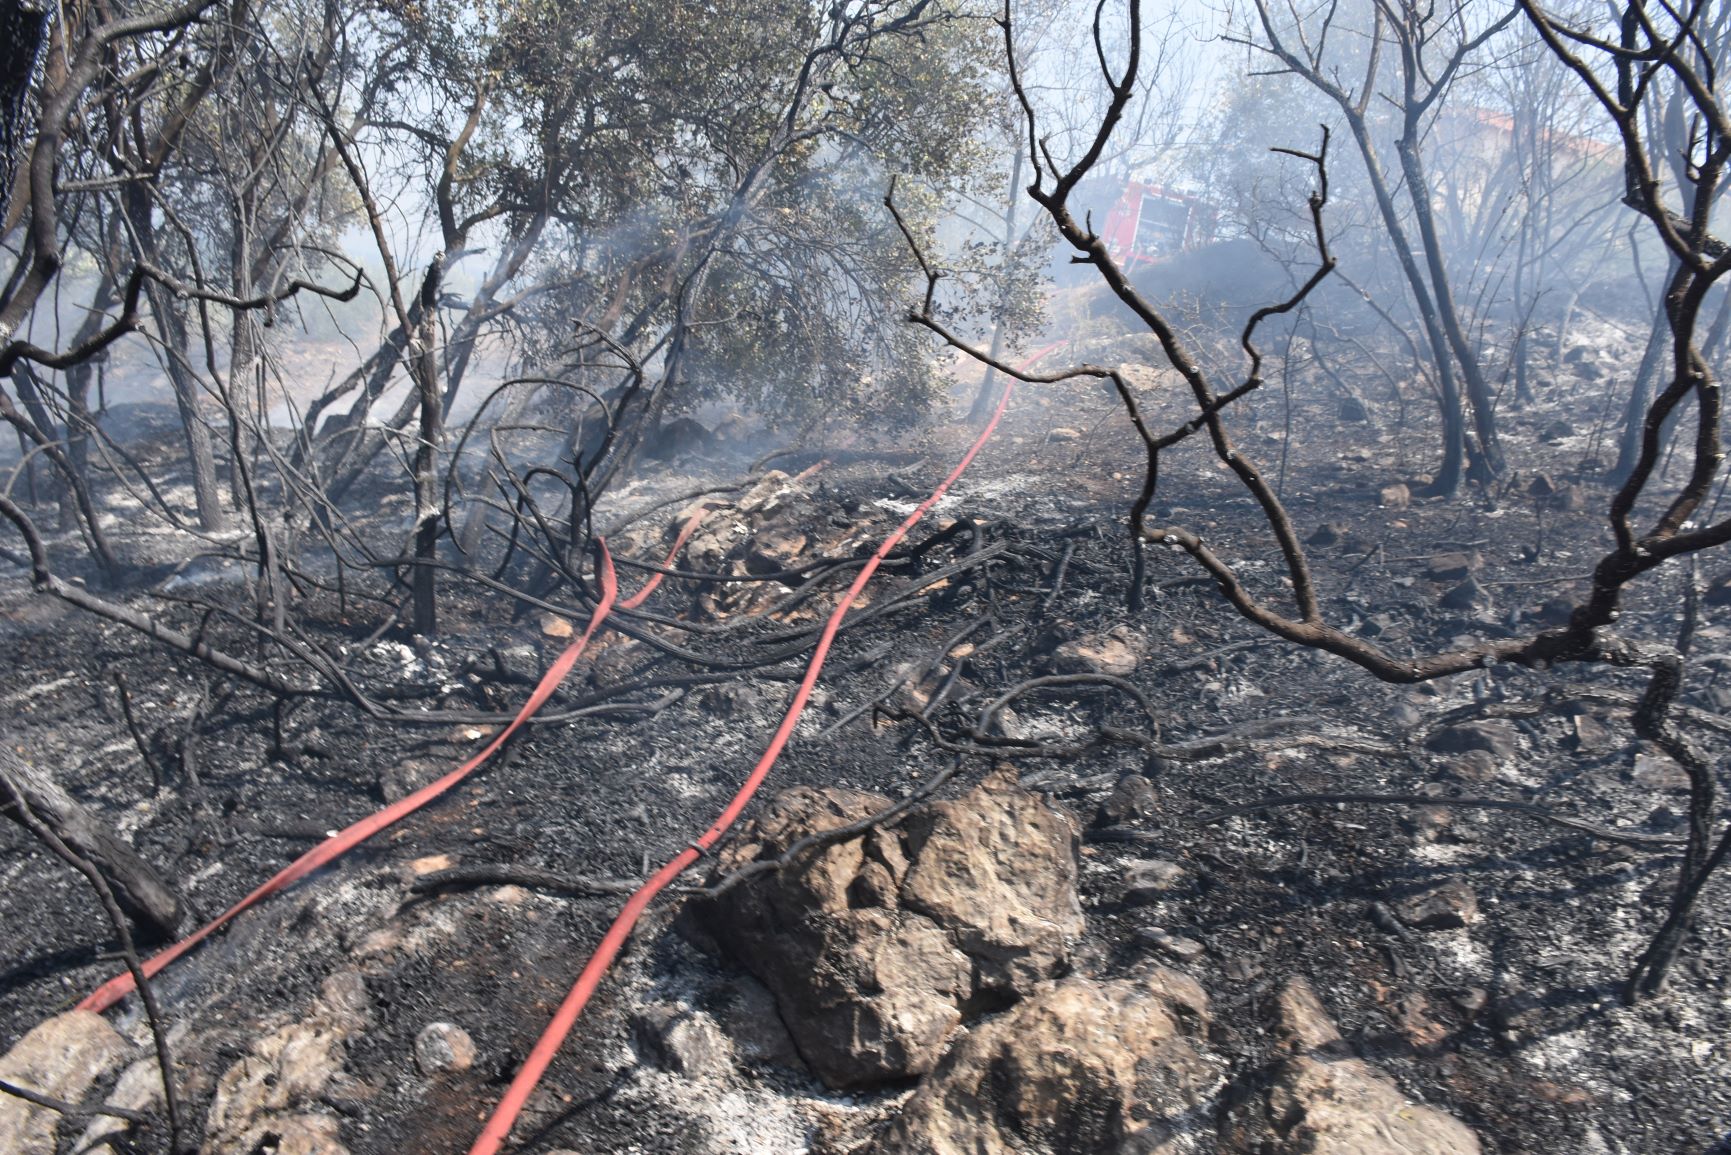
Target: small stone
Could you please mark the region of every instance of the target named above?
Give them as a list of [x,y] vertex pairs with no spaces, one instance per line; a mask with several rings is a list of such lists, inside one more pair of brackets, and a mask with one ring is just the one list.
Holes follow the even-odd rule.
[[1670,790],[1686,790],[1690,785],[1687,773],[1681,765],[1659,750],[1649,748],[1637,752],[1631,774],[1632,780],[1637,784],[1651,789]]
[[1367,908],[1366,914],[1373,924],[1386,933],[1403,938],[1407,937],[1407,930],[1389,907],[1381,902],[1373,902]]
[[1161,928],[1143,928],[1135,932],[1136,940],[1144,945],[1155,948],[1181,962],[1193,962],[1201,957],[1207,950],[1203,943],[1193,939],[1173,935]]
[[1521,1034],[1534,1032],[1541,1024],[1543,1005],[1539,995],[1514,987],[1501,992],[1491,1008],[1495,1024],[1503,1032],[1517,1039]]
[[455,861],[451,855],[442,853],[422,857],[411,861],[407,864],[407,868],[414,876],[421,876],[450,869],[454,865]]
[[1048,434],[1048,439],[1053,442],[1069,442],[1079,440],[1082,436],[1081,430],[1070,427],[1058,427],[1050,430]]
[[493,676],[521,684],[536,684],[542,675],[543,667],[541,656],[534,645],[522,644],[505,647],[492,647],[488,653]]
[[639,1054],[659,1067],[690,1078],[722,1078],[733,1068],[732,1050],[726,1038],[709,1015],[668,1006],[653,1006],[633,1018],[633,1034]]
[[1454,881],[1442,885],[1396,904],[1396,911],[1404,922],[1415,929],[1428,930],[1458,929],[1476,922],[1479,916],[1476,894],[1465,883]]
[[1418,842],[1435,842],[1442,838],[1453,824],[1454,816],[1451,810],[1444,806],[1423,806],[1415,809],[1411,816],[1411,823]]
[[1179,884],[1186,872],[1178,863],[1159,859],[1142,859],[1131,862],[1125,870],[1126,891],[1125,901],[1131,903],[1150,903],[1158,900]]
[[1118,826],[1153,815],[1160,797],[1152,782],[1144,775],[1131,773],[1121,777],[1111,793],[1101,804],[1092,825],[1099,827]]
[[1337,415],[1340,421],[1351,423],[1358,423],[1367,422],[1370,418],[1369,412],[1363,401],[1355,396],[1348,394],[1339,398],[1337,405]]
[[758,692],[749,685],[728,683],[707,688],[698,697],[699,705],[723,717],[738,717],[747,713],[759,700]]
[[469,1069],[475,1061],[476,1049],[471,1036],[458,1025],[442,1021],[429,1024],[416,1037],[414,1044],[415,1061],[422,1073],[429,1076],[443,1071],[461,1071]]
[[1475,578],[1469,576],[1467,580],[1447,591],[1440,599],[1440,604],[1445,608],[1459,610],[1468,610],[1487,605],[1490,600],[1488,592]]
[[1513,757],[1517,749],[1517,739],[1515,730],[1505,722],[1494,720],[1464,722],[1441,729],[1426,742],[1427,748],[1438,753],[1464,753],[1470,751],[1483,751],[1498,759]]
[[1476,552],[1457,551],[1438,554],[1432,557],[1427,568],[1429,580],[1439,583],[1459,582],[1467,578],[1475,571],[1482,567],[1482,557]]
[[1091,636],[1061,643],[1054,652],[1054,667],[1061,673],[1094,673],[1123,677],[1133,673],[1139,664],[1140,654],[1134,636],[1127,631],[1119,629],[1106,634]]
[[1489,1003],[1489,992],[1481,987],[1471,987],[1457,992],[1451,996],[1451,1002],[1470,1018],[1482,1012]]
[[1293,977],[1282,989],[1277,1000],[1277,1031],[1286,1050],[1301,1052],[1313,1051],[1340,1043],[1343,1037],[1311,985],[1304,977]]
[[1614,739],[1609,729],[1597,718],[1590,714],[1579,714],[1570,718],[1570,726],[1573,732],[1573,743],[1576,751],[1589,752],[1603,750],[1612,745]]
[[556,639],[570,639],[574,634],[574,628],[571,622],[562,616],[550,613],[543,613],[539,619],[540,631],[544,637]]
[[1332,522],[1323,524],[1306,539],[1306,544],[1322,548],[1328,548],[1339,544],[1350,532],[1349,527],[1344,523]]
[[1396,1022],[1402,1032],[1413,1045],[1419,1047],[1433,1047],[1445,1040],[1449,1031],[1431,1017],[1431,1008],[1424,995],[1414,992],[1401,997],[1395,1004]]
[[1379,637],[1394,628],[1395,623],[1392,615],[1379,613],[1370,615],[1363,620],[1358,629],[1361,635],[1367,637]]

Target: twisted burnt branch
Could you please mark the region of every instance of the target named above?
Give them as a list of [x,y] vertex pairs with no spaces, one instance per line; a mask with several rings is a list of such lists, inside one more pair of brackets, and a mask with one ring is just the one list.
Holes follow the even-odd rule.
[[[1506,662],[1540,670],[1562,661],[1650,669],[1653,678],[1635,719],[1635,730],[1673,754],[1691,776],[1691,822],[1682,871],[1667,920],[1639,962],[1626,993],[1631,999],[1656,989],[1687,928],[1689,910],[1709,874],[1731,854],[1731,829],[1715,845],[1716,791],[1711,767],[1668,720],[1681,679],[1681,656],[1675,646],[1636,642],[1615,633],[1626,586],[1666,561],[1731,541],[1731,519],[1699,526],[1690,520],[1705,502],[1722,464],[1720,390],[1694,339],[1707,290],[1731,268],[1731,259],[1707,227],[1721,174],[1731,155],[1731,128],[1702,72],[1712,55],[1687,48],[1701,0],[1672,17],[1678,28],[1662,31],[1641,0],[1630,0],[1624,19],[1624,51],[1614,52],[1619,84],[1614,96],[1564,43],[1565,36],[1532,0],[1520,2],[1548,46],[1585,80],[1615,120],[1629,158],[1630,192],[1680,260],[1666,300],[1676,353],[1672,383],[1655,397],[1646,415],[1640,459],[1607,510],[1615,545],[1593,567],[1591,587],[1562,627],[1425,655],[1401,657],[1327,622],[1304,549],[1277,488],[1234,443],[1225,424],[1227,406],[1261,386],[1263,362],[1253,338],[1262,321],[1295,308],[1334,269],[1323,214],[1327,199],[1327,132],[1316,154],[1280,149],[1315,166],[1318,185],[1309,198],[1318,267],[1289,299],[1253,313],[1240,339],[1248,370],[1231,388],[1220,388],[1160,309],[1139,292],[1089,223],[1077,221],[1068,200],[1099,158],[1134,94],[1143,25],[1140,0],[1125,0],[1129,44],[1122,70],[1115,73],[1104,50],[1097,60],[1108,103],[1095,135],[1073,165],[1059,165],[1040,136],[1038,111],[1015,64],[1016,35],[1008,5],[999,20],[1011,85],[1025,120],[1033,180],[1027,191],[1078,255],[1072,260],[1092,266],[1115,298],[1143,323],[1189,390],[1194,414],[1170,434],[1155,437],[1122,374],[1090,364],[1041,373],[1018,368],[966,341],[935,315],[934,300],[940,276],[893,203],[894,185],[886,202],[927,280],[922,302],[907,318],[975,360],[1021,381],[1045,385],[1084,377],[1111,381],[1146,452],[1145,482],[1128,518],[1137,550],[1130,608],[1140,610],[1144,542],[1177,549],[1202,567],[1237,613],[1279,638],[1344,658],[1387,683],[1416,683]],[[1235,569],[1195,530],[1178,524],[1152,528],[1143,522],[1157,487],[1160,451],[1204,430],[1216,457],[1253,498],[1279,549],[1293,609],[1284,610],[1246,584]],[[1686,225],[1675,223],[1648,165],[1639,106],[1662,71],[1690,97],[1705,128],[1690,171],[1694,195]],[[1655,476],[1669,418],[1688,399],[1697,407],[1697,426],[1688,475],[1645,531],[1635,529],[1633,513]],[[1434,96],[1480,37],[1462,46],[1428,90]],[[1393,5],[1378,5],[1378,23],[1401,15]],[[1354,101],[1342,92],[1343,107],[1361,109],[1370,85]],[[1097,30],[1108,0],[1100,0],[1094,15]]]

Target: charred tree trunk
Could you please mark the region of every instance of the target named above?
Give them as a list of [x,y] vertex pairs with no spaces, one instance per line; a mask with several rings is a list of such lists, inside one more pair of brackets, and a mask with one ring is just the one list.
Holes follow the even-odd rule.
[[1437,318],[1447,340],[1447,349],[1438,349],[1439,360],[1446,359],[1450,350],[1458,363],[1471,413],[1480,461],[1491,476],[1501,475],[1505,466],[1495,421],[1494,400],[1479,363],[1478,356],[1462,328],[1443,257],[1441,242],[1436,228],[1428,178],[1419,155],[1416,120],[1396,145],[1418,228],[1428,270]]
[[416,340],[414,376],[419,396],[419,438],[413,467],[416,499],[415,564],[411,578],[414,633],[429,636],[436,632],[436,571],[434,564],[440,532],[440,515],[437,479],[437,452],[443,429],[443,403],[438,381],[437,330],[436,308],[443,254],[437,255],[429,266],[420,290],[421,320]]
[[1668,343],[1669,325],[1665,308],[1662,303],[1656,314],[1651,331],[1623,412],[1617,459],[1606,481],[1613,486],[1620,486],[1628,479],[1640,457],[1646,415],[1652,401],[1654,381]]
[[1425,330],[1426,342],[1437,373],[1439,414],[1442,424],[1442,459],[1432,481],[1418,492],[1425,496],[1450,496],[1457,491],[1464,472],[1465,416],[1446,337],[1435,304],[1396,209],[1393,193],[1390,189],[1363,116],[1347,103],[1348,123],[1370,179],[1373,196]]
[[[228,529],[227,515],[221,505],[214,452],[209,430],[201,413],[200,388],[185,358],[189,347],[187,329],[172,293],[154,277],[149,279],[145,290],[154,323],[163,346],[163,364],[170,381],[182,425],[189,470],[201,527],[208,532],[219,533]],[[155,228],[155,207],[146,191],[134,185],[125,194],[126,211],[140,258],[153,264],[162,264]]]
[[69,847],[94,865],[110,883],[121,906],[136,926],[154,939],[173,939],[189,912],[175,892],[126,841],[67,794],[59,785],[13,753],[9,742],[0,743],[0,813],[28,829],[19,808],[19,801]]
[[185,323],[168,291],[153,281],[146,290],[164,345],[164,361],[182,426],[190,477],[201,527],[208,532],[221,533],[228,529],[228,516],[221,503],[214,450],[209,428],[203,416],[198,384],[185,361],[188,339]]
[[[67,435],[63,440],[57,436],[60,431],[43,398],[43,387],[29,362],[20,362],[13,370],[12,379],[19,398],[30,421],[42,436],[36,440],[59,441],[68,461],[68,469],[61,471],[63,484],[53,492],[58,506],[59,529],[68,532],[78,527],[78,505],[74,495],[79,486],[87,486],[87,476],[76,459],[71,457],[70,428],[65,431]],[[28,434],[21,430],[20,435],[30,439]]]
[[[0,390],[0,416],[13,425],[24,439],[38,447],[60,473],[82,517],[81,521],[92,556],[100,568],[104,581],[113,582],[121,568],[107,541],[94,505],[80,475],[60,445],[34,421],[18,411],[4,392]],[[33,389],[30,366],[21,362],[13,368],[12,378],[18,385],[21,396],[26,396]]]
[[[1022,196],[1023,162],[1022,150],[1018,147],[1015,151],[1008,189],[1000,269],[1000,275],[1004,283],[997,296],[997,313],[994,319],[989,352],[992,361],[998,361],[1002,352],[1005,325],[1004,314],[1008,306],[1008,280],[1015,251],[1018,210]],[[994,366],[988,365],[980,388],[970,409],[969,420],[976,425],[982,425],[996,408],[1000,389]]]

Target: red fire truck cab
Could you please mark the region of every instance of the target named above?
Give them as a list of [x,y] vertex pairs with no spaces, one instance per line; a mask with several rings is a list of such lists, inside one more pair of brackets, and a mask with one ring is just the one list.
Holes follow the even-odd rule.
[[1216,211],[1200,198],[1155,184],[1132,181],[1126,184],[1118,200],[1108,212],[1103,236],[1110,254],[1121,266],[1129,270],[1142,263],[1156,261],[1205,245],[1213,240],[1217,221]]

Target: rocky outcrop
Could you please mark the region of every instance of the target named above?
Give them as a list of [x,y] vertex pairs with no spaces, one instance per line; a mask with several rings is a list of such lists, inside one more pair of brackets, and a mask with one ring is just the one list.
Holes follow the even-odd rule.
[[264,1148],[285,1155],[344,1155],[337,1119],[322,1106],[327,1092],[347,1078],[343,1070],[345,1039],[365,1026],[368,1003],[363,978],[352,971],[328,977],[310,1015],[259,1038],[220,1078],[208,1115],[204,1155],[250,1155]]
[[1207,1105],[1221,1084],[1221,1066],[1198,1045],[1208,1022],[1207,1000],[1201,988],[1190,978],[1160,967],[1143,976],[1103,982],[1077,977],[1062,980],[967,1034],[925,1081],[874,1149],[880,1155],[915,1151],[933,1155],[1047,1155],[1077,1152],[1137,1152],[1143,1155],[1169,1155],[1192,1150],[1209,1129]]
[[1055,647],[1048,663],[1051,672],[1058,674],[1084,673],[1126,677],[1135,671],[1141,659],[1142,644],[1136,634],[1123,626],[1110,631],[1059,642]]
[[1253,1153],[1276,1151],[1293,1155],[1480,1155],[1477,1136],[1460,1121],[1438,1110],[1414,1103],[1388,1078],[1348,1052],[1332,1020],[1309,984],[1300,977],[1289,982],[1278,998],[1279,1031],[1285,1056],[1234,1109],[1221,1151]]
[[[832,1087],[861,1086],[921,1075],[932,1069],[950,1037],[973,1009],[1012,1002],[1065,965],[1069,942],[1083,930],[1076,890],[1078,828],[1069,816],[1020,786],[1013,772],[997,772],[959,799],[920,806],[894,829],[878,828],[810,854],[786,868],[753,876],[715,898],[692,905],[694,923],[772,991],[800,1055]],[[718,863],[718,876],[782,855],[800,838],[858,821],[888,807],[888,798],[850,791],[797,788],[781,795]]]
[[[42,1022],[30,1031],[0,1059],[0,1080],[73,1104],[82,1104],[93,1086],[122,1063],[133,1049],[101,1016],[88,1011],[71,1011]],[[0,1093],[0,1152],[55,1151],[61,1116],[55,1111]]]
[[[850,552],[844,540],[813,540],[816,533],[809,492],[797,479],[772,469],[733,501],[708,500],[709,512],[684,549],[685,567],[737,577],[764,576],[796,566],[806,555],[816,552]],[[773,582],[735,582],[707,588],[697,596],[698,609],[709,616],[720,617],[756,610],[784,595],[787,589]],[[675,522],[683,522],[689,510]]]
[[1324,1062],[1305,1057],[1291,1060],[1268,1094],[1268,1107],[1274,1131],[1279,1136],[1278,1150],[1296,1155],[1479,1155],[1480,1145],[1472,1130],[1445,1113],[1413,1103],[1389,1080],[1358,1059]]

